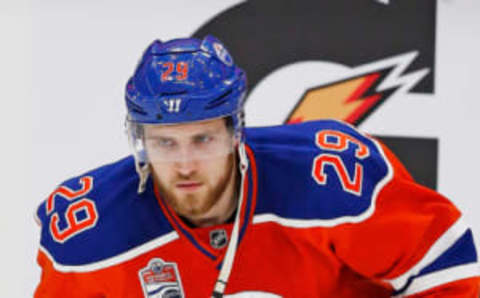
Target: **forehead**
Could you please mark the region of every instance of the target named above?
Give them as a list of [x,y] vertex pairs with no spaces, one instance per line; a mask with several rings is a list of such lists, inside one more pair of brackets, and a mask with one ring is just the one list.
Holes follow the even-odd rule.
[[169,136],[173,137],[190,136],[202,133],[213,132],[219,132],[226,131],[226,126],[224,117],[217,119],[198,122],[194,122],[182,124],[168,125],[144,125],[145,133],[145,137],[162,136]]

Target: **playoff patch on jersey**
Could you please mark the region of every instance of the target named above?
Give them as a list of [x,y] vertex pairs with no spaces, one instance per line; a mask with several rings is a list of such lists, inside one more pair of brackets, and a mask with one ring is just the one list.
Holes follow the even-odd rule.
[[185,297],[176,263],[170,262],[165,262],[159,258],[155,258],[150,260],[147,266],[139,271],[139,277],[144,293],[144,297],[149,298],[183,298]]

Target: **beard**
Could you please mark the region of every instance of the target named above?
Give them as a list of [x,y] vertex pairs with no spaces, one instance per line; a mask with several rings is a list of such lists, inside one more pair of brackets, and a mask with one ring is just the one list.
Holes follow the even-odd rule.
[[[185,176],[178,173],[171,181],[166,183],[157,178],[155,179],[160,193],[170,207],[179,215],[188,218],[193,219],[202,215],[209,211],[218,201],[226,191],[233,178],[235,170],[234,159],[234,154],[229,154],[226,162],[224,168],[220,169],[222,173],[217,181],[209,182],[209,180],[204,178],[201,174],[196,172],[191,175]],[[177,190],[175,184],[187,181],[196,181],[202,184],[199,189],[194,192],[186,193]]]

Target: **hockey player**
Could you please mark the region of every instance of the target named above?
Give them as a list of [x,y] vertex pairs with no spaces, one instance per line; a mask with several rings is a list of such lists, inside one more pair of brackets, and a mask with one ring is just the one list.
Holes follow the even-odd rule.
[[339,121],[326,120],[283,126],[244,129],[242,117],[246,85],[246,74],[237,67],[221,42],[210,35],[204,39],[181,39],[165,42],[155,41],[147,48],[126,87],[127,129],[134,155],[63,182],[40,206],[37,215],[42,228],[38,262],[42,269],[41,280],[34,297],[109,297],[341,297],[479,297],[478,262],[471,231],[462,219],[461,212],[446,198],[417,184],[391,152],[376,140]]

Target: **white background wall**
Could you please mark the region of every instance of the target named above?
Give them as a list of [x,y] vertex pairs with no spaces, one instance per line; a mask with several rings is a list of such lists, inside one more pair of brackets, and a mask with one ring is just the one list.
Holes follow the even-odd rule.
[[[123,97],[124,85],[142,51],[155,38],[167,39],[190,35],[212,16],[241,1],[189,0],[163,1],[148,0],[124,2],[109,0],[62,1],[58,0],[20,0],[0,3],[0,49],[1,139],[1,197],[4,205],[0,210],[0,234],[2,241],[0,259],[0,297],[31,297],[39,278],[40,272],[35,262],[39,238],[39,230],[32,217],[38,204],[64,179],[128,154],[128,147],[123,131],[124,108]],[[430,95],[423,101],[413,100],[415,107],[403,103],[419,95],[412,95],[387,102],[362,125],[362,129],[374,134],[436,137],[440,139],[439,162],[439,191],[448,196],[464,211],[466,218],[474,227],[477,240],[480,236],[480,202],[477,190],[480,162],[480,100],[479,95],[480,71],[480,2],[472,0],[439,0],[437,25],[436,88],[434,97]],[[253,124],[259,119],[250,119]]]

